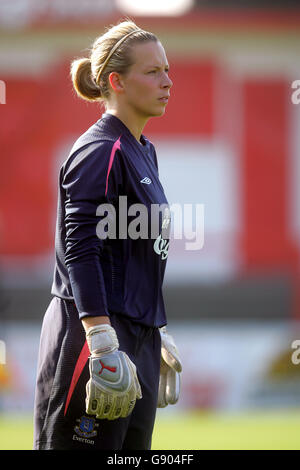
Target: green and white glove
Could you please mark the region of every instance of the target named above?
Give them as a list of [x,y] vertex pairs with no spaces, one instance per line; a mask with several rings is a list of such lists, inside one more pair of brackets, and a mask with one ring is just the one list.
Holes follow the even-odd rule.
[[157,408],[163,408],[170,404],[176,404],[179,398],[180,390],[180,374],[182,370],[182,366],[178,351],[172,336],[167,333],[166,327],[159,328],[161,337],[161,353],[160,376]]
[[137,400],[142,398],[141,388],[137,376],[136,367],[125,352],[119,351],[119,344],[115,329],[111,326],[107,324],[102,324],[89,328],[86,334],[86,338],[91,355],[89,361],[90,378],[86,386],[86,413],[97,416],[95,418],[113,420],[122,417],[127,417],[132,411]]

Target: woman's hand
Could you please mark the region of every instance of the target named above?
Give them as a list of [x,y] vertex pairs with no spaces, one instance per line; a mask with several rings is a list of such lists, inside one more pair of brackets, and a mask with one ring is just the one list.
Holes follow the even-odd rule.
[[103,323],[89,328],[86,334],[87,342],[91,353],[89,366],[90,370],[90,378],[86,387],[86,413],[94,415],[100,419],[105,419],[113,420],[122,417],[127,417],[132,411],[137,400],[142,398],[141,388],[137,376],[136,367],[124,351],[119,351],[119,345],[117,336],[113,327],[108,324]]

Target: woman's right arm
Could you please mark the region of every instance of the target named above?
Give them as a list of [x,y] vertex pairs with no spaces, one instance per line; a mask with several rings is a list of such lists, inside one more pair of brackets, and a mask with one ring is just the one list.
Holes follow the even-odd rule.
[[105,323],[110,324],[105,285],[101,262],[101,253],[103,246],[103,240],[97,235],[96,228],[102,217],[96,214],[100,204],[109,202],[109,198],[116,196],[118,188],[115,184],[121,177],[118,164],[114,162],[109,181],[109,191],[106,196],[108,170],[113,143],[109,141],[102,141],[84,148],[70,161],[64,172],[62,183],[65,193],[65,242],[66,246],[65,255],[65,263],[67,267],[74,300],[85,329],[96,324]]
[[96,317],[86,316],[88,317],[83,317],[82,320],[81,319],[85,331],[87,334],[88,329],[94,326],[101,324],[107,324],[111,325],[110,320],[108,316],[94,316]]

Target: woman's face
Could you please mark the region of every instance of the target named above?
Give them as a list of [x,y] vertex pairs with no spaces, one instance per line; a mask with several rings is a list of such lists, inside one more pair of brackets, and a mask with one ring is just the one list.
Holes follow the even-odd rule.
[[172,82],[168,75],[169,66],[163,46],[160,42],[148,41],[148,42],[135,45],[132,52],[133,56],[133,64],[127,73],[122,78],[124,86],[124,92],[123,96],[127,105],[129,105],[136,114],[143,118],[163,115],[170,95],[170,90]]

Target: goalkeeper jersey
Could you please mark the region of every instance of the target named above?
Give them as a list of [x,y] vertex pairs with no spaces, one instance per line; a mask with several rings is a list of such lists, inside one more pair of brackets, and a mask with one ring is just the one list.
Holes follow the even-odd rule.
[[75,302],[80,317],[107,315],[111,312],[126,316],[137,322],[148,326],[159,327],[167,324],[162,289],[168,253],[169,242],[170,214],[168,202],[159,178],[156,153],[153,145],[143,134],[139,143],[120,119],[108,113],[104,113],[101,118],[86,131],[75,143],[68,157],[60,169],[55,244],[55,262],[53,282],[51,292],[55,296]]

